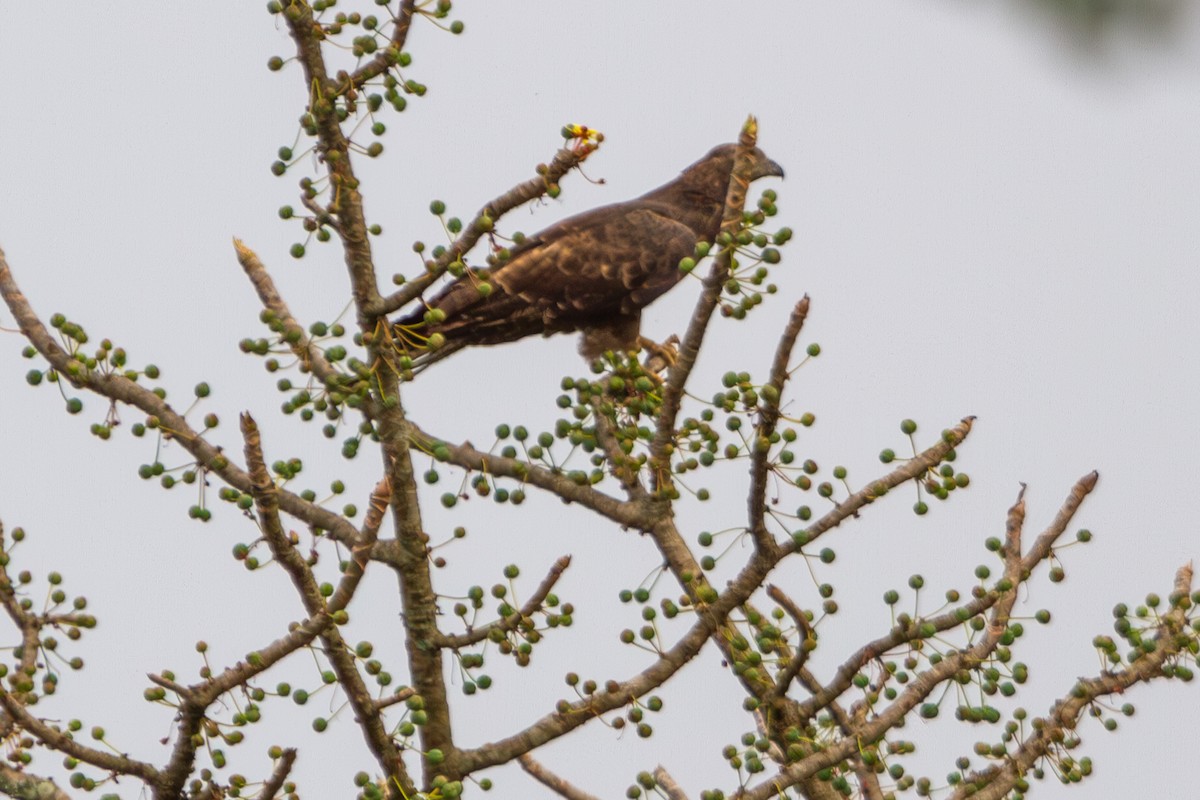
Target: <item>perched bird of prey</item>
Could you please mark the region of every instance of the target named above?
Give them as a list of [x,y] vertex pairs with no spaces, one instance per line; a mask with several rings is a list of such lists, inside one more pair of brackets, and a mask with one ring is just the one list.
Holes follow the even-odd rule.
[[[737,145],[726,144],[716,147],[673,180],[633,200],[600,207],[566,219],[520,242],[503,263],[489,269],[471,270],[424,303],[421,308],[395,322],[402,341],[439,334],[445,338],[440,347],[420,353],[416,360],[423,366],[466,346],[500,344],[536,334],[582,331],[580,353],[590,361],[608,350],[625,352],[640,349],[640,317],[642,309],[675,285],[683,275],[678,262],[692,254],[698,241],[713,242],[719,232]],[[783,176],[784,170],[756,147],[751,152],[751,181],[766,176]]]

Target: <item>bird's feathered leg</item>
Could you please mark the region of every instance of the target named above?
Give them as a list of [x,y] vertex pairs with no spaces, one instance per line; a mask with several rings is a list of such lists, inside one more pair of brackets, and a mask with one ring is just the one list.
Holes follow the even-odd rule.
[[579,352],[585,359],[592,361],[603,356],[606,351],[617,353],[627,353],[638,349],[640,325],[640,309],[632,314],[621,314],[585,324],[581,328],[583,333],[579,347]]

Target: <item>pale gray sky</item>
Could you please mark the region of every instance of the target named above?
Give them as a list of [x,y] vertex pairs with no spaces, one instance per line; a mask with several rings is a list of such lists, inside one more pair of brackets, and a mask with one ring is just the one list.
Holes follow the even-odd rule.
[[[789,171],[779,190],[780,221],[797,231],[775,276],[782,290],[746,324],[718,324],[692,387],[702,397],[735,365],[764,375],[771,342],[793,300],[807,291],[814,302],[804,341],[820,341],[824,355],[797,375],[793,407],[819,417],[802,450],[827,466],[845,463],[856,486],[879,471],[878,450],[902,445],[898,421],[916,418],[927,441],[968,413],[980,418],[959,459],[973,486],[920,522],[907,510],[915,498],[901,491],[831,539],[839,560],[816,574],[837,586],[843,612],[824,628],[820,667],[889,625],[881,594],[922,572],[934,597],[953,586],[965,591],[1021,482],[1029,483],[1029,532],[1040,530],[1077,477],[1098,468],[1102,480],[1078,519],[1097,541],[1063,553],[1069,580],[1055,587],[1039,581],[1022,609],[1052,608],[1054,624],[1030,633],[1016,655],[1033,669],[1020,702],[1036,714],[1098,664],[1089,641],[1111,630],[1111,606],[1168,591],[1175,568],[1200,554],[1194,507],[1197,398],[1200,176],[1200,11],[1181,3],[1170,31],[1120,18],[1085,30],[1031,2],[605,4],[462,1],[455,6],[467,34],[456,38],[422,23],[411,33],[412,75],[430,90],[389,124],[385,157],[361,170],[370,218],[387,229],[375,248],[383,271],[417,269],[412,240],[438,241],[431,198],[464,217],[553,155],[564,122],[592,125],[608,137],[585,171],[604,185],[568,177],[561,200],[505,217],[503,229],[533,231],[569,213],[636,195],[668,179],[757,113],[762,147]],[[300,229],[277,218],[278,206],[295,203],[297,174],[278,180],[267,170],[278,146],[292,144],[305,90],[296,66],[270,74],[264,64],[291,44],[260,3],[191,7],[149,2],[76,6],[57,16],[32,3],[0,5],[0,245],[36,310],[62,313],[127,348],[134,363],[156,362],[179,406],[199,379],[212,383],[221,442],[237,451],[236,412],[250,408],[264,428],[268,458],[304,456],[303,485],[319,489],[344,476],[362,507],[377,464],[368,454],[348,466],[314,429],[278,416],[274,379],[235,345],[264,331],[229,241],[236,234],[263,257],[301,320],[339,314],[347,282],[333,247],[314,247],[301,263],[286,255]],[[0,335],[0,519],[32,534],[15,554],[21,568],[63,571],[70,591],[86,593],[102,625],[68,650],[90,664],[38,710],[105,726],[118,748],[161,763],[171,714],[141,701],[147,671],[196,675],[195,640],[207,639],[214,666],[231,662],[274,636],[302,612],[278,570],[249,575],[228,555],[234,543],[254,538],[249,524],[219,502],[208,526],[186,519],[194,496],[139,480],[137,466],[154,458],[154,443],[120,433],[104,444],[86,432],[106,411],[92,399],[79,417],[67,417],[55,387],[26,388],[18,337]],[[636,586],[658,563],[648,543],[544,497],[516,510],[476,501],[447,515],[435,500],[458,476],[443,475],[427,516],[435,537],[465,522],[486,559],[460,544],[442,575],[447,594],[496,582],[503,564],[519,562],[532,584],[558,554],[576,556],[559,593],[579,608],[577,628],[547,637],[528,672],[491,657],[495,689],[458,704],[457,728],[470,745],[507,733],[565,695],[563,672],[618,679],[645,663],[636,653],[611,650],[617,630],[638,625],[637,610],[615,602],[616,589]],[[733,687],[710,652],[662,694],[667,704],[648,743],[595,726],[544,751],[544,762],[598,795],[617,798],[639,770],[663,763],[692,791],[734,783],[719,751],[749,725]],[[406,396],[412,416],[437,433],[487,446],[496,422],[551,426],[560,376],[584,372],[569,336],[460,355],[430,371]],[[1191,756],[1200,697],[1194,687],[1166,683],[1131,693],[1140,710],[1115,736],[1086,721],[1081,730],[1097,774],[1070,796],[1173,795],[1179,760]],[[351,796],[353,772],[373,767],[349,719],[318,739],[307,726],[329,703],[321,696],[302,709],[274,700],[235,768],[253,776],[269,743],[301,741],[297,776],[308,797]],[[371,638],[403,679],[393,581],[377,572],[355,601],[355,638]],[[995,739],[999,730],[963,730],[949,715],[905,730],[923,749],[910,769],[939,780],[976,738]],[[691,531],[741,524],[739,484],[709,483],[716,499],[681,513]],[[647,312],[644,328],[659,339],[681,328],[696,292],[687,284]],[[798,564],[774,577],[805,605],[820,604],[808,572]],[[515,771],[498,771],[496,797],[543,797]],[[294,683],[316,681],[301,657],[283,670]],[[1049,781],[1034,796],[1069,796]],[[727,683],[728,695],[696,698]]]

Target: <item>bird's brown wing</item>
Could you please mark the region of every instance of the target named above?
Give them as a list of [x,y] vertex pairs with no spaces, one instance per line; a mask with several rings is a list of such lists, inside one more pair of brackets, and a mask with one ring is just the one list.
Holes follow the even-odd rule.
[[[636,349],[641,309],[676,284],[680,278],[679,261],[692,253],[700,234],[678,219],[678,210],[665,203],[642,199],[591,210],[553,225],[514,248],[505,264],[490,270],[469,272],[428,300],[426,306],[397,321],[400,327],[417,326],[424,337],[441,333],[447,342],[460,346],[510,342],[531,335],[584,330],[582,351],[590,358],[608,349]],[[441,319],[426,321],[426,309],[439,309]],[[490,284],[490,290],[480,291],[480,283]]]
[[555,317],[584,319],[609,314],[634,315],[680,280],[679,261],[692,253],[699,234],[673,217],[670,207],[649,203],[626,203],[597,209],[564,221],[539,234],[531,246],[513,254],[513,258],[491,276],[507,295],[517,297]]

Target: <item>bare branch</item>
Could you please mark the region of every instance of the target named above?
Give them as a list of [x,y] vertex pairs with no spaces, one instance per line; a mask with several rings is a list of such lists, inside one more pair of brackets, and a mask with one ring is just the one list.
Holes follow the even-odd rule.
[[[0,293],[17,322],[22,333],[59,374],[75,386],[85,388],[107,399],[134,407],[155,419],[159,430],[170,436],[194,458],[198,465],[217,475],[231,487],[247,494],[252,493],[252,485],[248,474],[237,466],[222,452],[221,448],[210,443],[164,400],[150,390],[119,374],[89,371],[84,364],[61,347],[34,312],[15,282],[2,250],[0,250]],[[353,542],[358,532],[344,517],[307,501],[287,491],[279,490],[280,509],[313,527],[328,531],[331,536],[340,541]]]
[[560,701],[556,711],[537,720],[523,730],[505,738],[474,749],[459,751],[459,767],[464,772],[472,772],[507,762],[533,750],[599,717],[606,712],[625,706],[664,683],[698,653],[716,628],[718,618],[712,615],[699,618],[673,646],[665,651],[648,667],[631,678],[619,683],[614,681],[606,685],[605,690],[573,702]]
[[337,231],[342,244],[360,329],[367,333],[375,327],[380,298],[359,186],[350,157],[350,143],[342,131],[335,102],[346,86],[329,76],[322,51],[325,34],[313,17],[312,9],[305,3],[293,3],[283,16],[296,45],[298,59],[302,67],[310,94],[308,110],[315,123],[318,155],[328,170],[331,198],[328,212],[338,219]]
[[[1155,648],[1137,659],[1126,668],[1115,672],[1107,672],[1092,678],[1081,678],[1066,696],[1055,703],[1048,716],[1034,720],[1031,727],[1033,735],[1021,742],[1015,752],[1008,755],[1003,761],[968,775],[951,796],[951,800],[962,800],[968,796],[976,800],[999,800],[1009,795],[1018,779],[1029,772],[1038,761],[1056,748],[1066,732],[1074,730],[1084,712],[1099,698],[1122,693],[1133,686],[1163,676],[1163,666],[1181,652],[1189,639],[1178,636],[1188,626],[1187,603],[1179,602],[1165,615],[1156,630]],[[1191,592],[1193,573],[1191,565],[1184,565],[1176,574],[1174,595],[1186,599]]]
[[[981,663],[993,653],[1004,633],[1021,584],[1029,575],[1020,556],[1020,541],[1024,510],[1021,498],[1010,510],[1007,532],[1009,550],[1006,554],[1003,580],[985,598],[991,599],[989,622],[982,637],[970,647],[948,653],[943,659],[916,677],[886,709],[871,719],[853,723],[855,734],[784,767],[773,778],[751,787],[744,787],[732,796],[735,800],[767,800],[777,794],[780,789],[806,780],[820,770],[831,767],[856,754],[860,741],[874,741],[894,728],[935,689],[962,669],[969,669]],[[801,705],[809,715],[835,698],[845,687],[831,691],[831,686],[844,683],[841,678],[850,669],[858,670],[857,654],[843,664],[835,681]],[[1061,509],[1055,523],[1064,529],[1070,518]],[[1063,508],[1078,508],[1074,490]],[[947,614],[925,623],[944,624]],[[1089,474],[1075,488],[1088,482]]]
[[0,689],[0,705],[15,720],[19,727],[27,731],[47,746],[66,755],[104,770],[136,777],[154,787],[162,775],[153,765],[122,755],[85,746],[66,733],[31,714],[16,696]]
[[364,539],[373,542],[376,538],[389,507],[393,491],[389,479],[386,475],[374,488],[368,502],[368,510],[362,528]]
[[[245,442],[244,451],[252,485],[260,527],[275,559],[288,574],[300,595],[313,623],[303,634],[295,629],[273,655],[282,658],[312,641],[313,637],[331,628],[331,618],[310,569],[283,528],[280,518],[277,489],[267,470],[256,423],[247,412],[241,415],[241,431]],[[247,664],[240,664],[196,687],[181,688],[156,676],[150,676],[157,684],[170,688],[181,697],[175,744],[159,788],[167,796],[177,796],[193,769],[197,750],[203,741],[198,734],[208,706],[222,693],[246,681],[273,662],[265,662],[260,653]]]
[[387,72],[396,62],[407,40],[415,10],[416,0],[402,0],[399,10],[393,21],[393,28],[388,47],[380,49],[376,56],[364,64],[348,77],[348,86],[358,90],[374,78]]
[[161,774],[155,789],[155,797],[165,799],[179,796],[183,786],[194,767],[197,749],[202,745],[203,740],[200,734],[207,704],[196,701],[196,696],[188,690],[180,694],[181,700],[175,724],[175,742],[170,759]]
[[277,489],[267,469],[261,446],[261,439],[256,423],[249,413],[243,413],[240,417],[242,434],[245,442],[244,453],[251,480],[260,529],[275,559],[289,576],[300,595],[307,612],[311,615],[325,611],[325,603],[311,569],[284,528],[280,519]]
[[[1007,528],[1008,548],[1006,552],[1006,568],[1004,577],[993,589],[943,614],[934,617],[911,621],[906,625],[898,625],[887,634],[864,645],[844,660],[837,670],[833,680],[813,692],[809,698],[798,705],[801,717],[807,720],[826,707],[850,687],[857,672],[866,664],[878,658],[898,646],[927,636],[929,631],[939,632],[959,627],[967,620],[997,606],[1031,573],[1032,567],[1027,569],[1020,555],[1020,535],[1024,517],[1023,488],[1020,496],[1009,513]],[[1077,508],[1074,489],[1065,504]],[[1052,539],[1047,542],[1046,555],[1053,543]],[[1063,530],[1069,520],[1069,516],[1062,524]]]
[[626,527],[644,529],[652,525],[658,513],[658,504],[634,503],[614,498],[590,486],[577,484],[565,475],[527,462],[476,450],[470,443],[452,444],[428,433],[409,421],[413,433],[412,440],[415,447],[427,452],[435,452],[438,446],[444,446],[448,455],[447,462],[466,469],[523,481],[543,489],[567,501],[578,503]]
[[[411,455],[412,435],[401,403],[383,403],[378,425],[384,467],[392,489],[390,504],[394,535],[382,553],[382,558],[395,572],[399,581],[403,635],[412,685],[424,701],[428,720],[419,728],[420,748],[425,755],[424,772],[428,777],[439,773],[452,780],[464,776],[456,767],[457,749],[453,737],[442,649],[431,645],[439,637],[437,597],[430,572],[429,537],[424,530]],[[393,372],[381,379],[382,396],[398,396],[399,385]],[[436,750],[445,755],[445,761],[436,765],[429,762],[428,754]],[[374,354],[385,359],[395,356],[372,346]]]
[[519,757],[519,763],[526,773],[533,777],[540,783],[566,800],[600,800],[596,796],[582,790],[550,771],[530,755],[526,754]]
[[296,759],[296,750],[292,748],[285,748],[277,761],[271,775],[263,785],[258,795],[258,800],[273,800],[277,796],[289,774]]
[[[152,682],[176,693],[181,699],[176,743],[171,760],[160,782],[167,790],[164,797],[174,797],[190,773],[197,744],[193,737],[198,731],[206,709],[223,694],[242,685],[295,651],[309,645],[319,636],[324,636],[327,651],[337,670],[347,670],[346,647],[333,625],[334,615],[343,610],[350,601],[363,574],[369,550],[374,543],[374,532],[366,534],[360,546],[352,549],[352,558],[329,601],[315,605],[311,617],[290,629],[288,634],[252,654],[247,662],[241,662],[195,686],[183,687],[158,675],[148,676]],[[374,707],[355,670],[353,681],[343,686],[353,702],[362,703],[365,695],[373,714],[359,718],[370,743],[382,728],[377,714],[384,706]],[[386,755],[386,746],[375,740],[373,749]],[[349,668],[353,670],[353,661],[349,661]]]
[[662,765],[658,765],[652,773],[656,783],[665,793],[668,800],[688,800],[687,794],[678,784],[666,769]]
[[802,609],[797,606],[794,601],[775,585],[768,585],[766,594],[778,604],[793,620],[798,630],[802,634],[797,650],[788,663],[776,676],[775,687],[770,696],[773,700],[779,698],[786,693],[792,682],[804,667],[810,652],[806,645],[813,635],[813,629]]
[[255,289],[263,306],[280,322],[283,328],[283,340],[287,342],[302,365],[302,371],[310,371],[329,388],[336,388],[337,382],[343,376],[325,357],[320,347],[314,344],[303,326],[295,320],[288,306],[279,293],[273,281],[258,255],[236,237],[233,241],[239,262]]
[[[241,417],[247,464],[251,471],[257,508],[264,535],[276,559],[290,576],[308,613],[315,616],[325,612],[333,619],[310,568],[280,525],[275,487],[268,474],[256,424],[248,413]],[[377,708],[337,627],[328,625],[320,634],[328,657],[373,753],[390,778],[395,777],[404,787],[413,785],[394,742],[388,733]],[[343,581],[351,581],[351,585],[342,587],[342,602],[348,602],[361,576],[373,541],[356,541],[352,549],[354,555]],[[377,488],[373,500],[390,497],[391,493],[384,484]]]
[[801,331],[809,309],[809,299],[806,294],[795,306],[780,338],[767,384],[763,387],[758,422],[750,455],[750,468],[751,484],[748,494],[748,527],[757,549],[768,552],[776,546],[775,540],[765,525],[767,483],[769,471],[770,436],[774,433],[779,417],[783,391],[790,373],[788,368],[795,343]]
[[758,407],[758,424],[755,428],[755,439],[750,451],[750,491],[748,495],[749,515],[748,527],[758,549],[768,552],[775,547],[775,538],[767,529],[767,478],[770,468],[770,437],[779,421],[779,410],[788,376],[788,364],[792,359],[792,351],[809,314],[809,295],[804,295],[793,309],[778,343],[767,383],[762,390],[762,402]]
[[520,625],[523,618],[529,617],[541,609],[542,604],[571,562],[570,555],[564,555],[555,561],[548,573],[528,600],[514,614],[463,634],[440,634],[437,641],[437,646],[455,650],[477,643],[486,639],[492,630],[499,630],[507,633],[517,629]]
[[1050,554],[1055,543],[1066,529],[1083,501],[1094,489],[1098,481],[1099,472],[1093,471],[1079,479],[1073,487],[1067,499],[1060,508],[1053,521],[1044,532],[1040,534],[1024,557],[1023,569],[1028,572],[1040,561]]
[[0,793],[21,800],[71,800],[70,796],[55,784],[51,779],[38,776],[9,766],[4,764],[0,764]]
[[941,439],[935,444],[886,475],[875,480],[840,503],[803,531],[803,538],[806,545],[853,516],[860,510],[899,485],[922,476],[941,462],[949,452],[964,441],[969,434],[975,417],[970,416],[963,419],[957,426],[943,431]]
[[380,711],[394,705],[404,702],[417,694],[416,690],[411,687],[406,687],[396,691],[391,695],[375,700],[375,707]]

